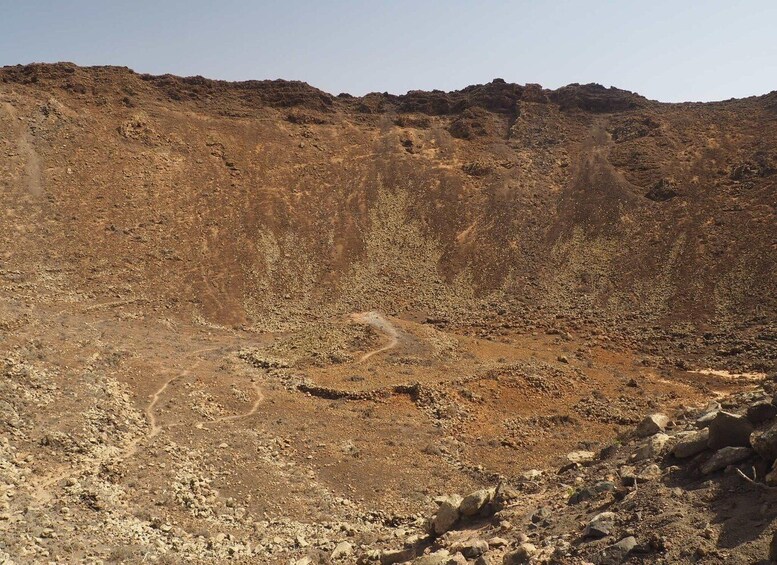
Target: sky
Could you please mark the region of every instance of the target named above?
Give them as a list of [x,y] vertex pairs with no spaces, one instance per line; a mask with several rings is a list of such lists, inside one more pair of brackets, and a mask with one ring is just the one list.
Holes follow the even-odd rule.
[[68,61],[83,65],[121,65],[148,74],[200,75],[225,80],[276,79],[302,80],[330,93],[361,95],[371,92],[405,93],[409,90],[453,90],[499,78],[518,83],[538,83],[550,89],[572,83],[595,83],[627,89],[660,101],[709,101],[763,94],[777,89],[777,1],[773,0],[611,0],[464,1],[460,0],[213,0],[46,0],[0,0],[0,65]]

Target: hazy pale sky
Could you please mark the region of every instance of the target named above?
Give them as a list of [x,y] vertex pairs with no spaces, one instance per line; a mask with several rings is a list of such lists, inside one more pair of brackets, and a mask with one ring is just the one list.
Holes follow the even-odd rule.
[[662,101],[717,100],[765,93],[777,89],[777,0],[646,0],[467,1],[457,0],[287,0],[281,1],[205,0],[0,0],[0,64],[69,61],[82,65],[123,65],[144,73],[194,75],[231,80],[278,78],[303,80],[332,94],[343,92],[359,95],[372,91],[402,93],[414,89],[457,89],[498,77],[516,83],[539,83],[552,89],[573,82],[611,84]]

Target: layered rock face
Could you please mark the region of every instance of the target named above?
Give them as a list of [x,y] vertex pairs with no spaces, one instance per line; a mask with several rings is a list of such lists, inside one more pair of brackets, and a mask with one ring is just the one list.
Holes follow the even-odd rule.
[[454,92],[411,92],[405,95],[332,96],[302,83],[281,81],[218,82],[197,77],[149,76],[114,67],[83,68],[61,63],[0,69],[3,202],[7,220],[0,231],[6,268],[31,276],[46,269],[60,269],[69,289],[99,298],[146,300],[162,308],[192,311],[216,323],[271,329],[296,326],[323,315],[375,309],[395,314],[411,311],[452,323],[476,320],[542,324],[565,316],[582,325],[612,321],[646,330],[683,334],[691,323],[714,335],[723,325],[756,327],[763,333],[774,322],[777,248],[774,232],[777,117],[774,95],[709,104],[660,104],[626,91],[594,85],[571,85],[555,91],[495,81]]

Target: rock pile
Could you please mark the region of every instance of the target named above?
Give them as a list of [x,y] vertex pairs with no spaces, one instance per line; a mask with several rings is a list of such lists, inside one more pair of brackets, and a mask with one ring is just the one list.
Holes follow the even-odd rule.
[[[466,495],[450,494],[436,499],[437,508],[428,519],[426,530],[410,534],[401,548],[375,549],[358,555],[359,564],[474,565],[560,564],[601,565],[624,563],[694,563],[698,562],[753,563],[777,554],[777,532],[772,543],[772,521],[777,519],[775,504],[762,498],[777,482],[777,406],[768,386],[718,400],[701,409],[686,409],[672,416],[661,413],[648,414],[622,441],[595,452],[581,450],[569,454],[557,472],[532,471]],[[734,546],[729,540],[735,536],[743,540]]]

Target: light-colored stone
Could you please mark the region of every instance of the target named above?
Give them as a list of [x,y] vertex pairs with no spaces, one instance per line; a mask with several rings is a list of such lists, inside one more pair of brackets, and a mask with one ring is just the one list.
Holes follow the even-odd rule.
[[591,451],[581,450],[571,452],[567,455],[567,459],[572,463],[577,464],[586,464],[592,462],[595,458],[595,453]]
[[670,436],[662,433],[658,433],[647,439],[640,445],[632,456],[632,460],[636,461],[655,458],[661,455],[666,447],[669,440]]
[[713,454],[711,458],[702,465],[700,469],[703,474],[708,474],[724,468],[732,464],[737,463],[753,455],[753,450],[746,447],[741,447],[729,446],[718,450]]
[[331,555],[331,559],[343,559],[350,556],[353,552],[353,548],[352,544],[346,541],[341,541],[343,542],[338,543]]
[[750,442],[754,450],[764,459],[770,463],[777,460],[777,424],[775,424],[764,430],[753,432],[750,437]]
[[635,434],[639,437],[648,437],[658,433],[664,432],[670,420],[668,416],[662,413],[655,413],[645,417],[635,429]]
[[414,554],[412,549],[400,549],[395,550],[386,550],[381,552],[379,559],[381,565],[392,565],[408,561],[413,558]]
[[542,476],[543,472],[540,470],[532,469],[521,473],[521,477],[525,480],[531,481],[536,480]]
[[489,550],[489,544],[485,541],[481,539],[470,539],[452,544],[450,550],[454,552],[458,552],[465,556],[466,558],[473,559],[485,553]]
[[479,512],[491,499],[494,493],[494,489],[482,489],[471,493],[463,499],[459,507],[459,512],[465,516],[473,516]]
[[416,558],[412,563],[415,565],[447,565],[447,564],[451,558],[450,552],[444,549],[433,553]]
[[503,559],[503,565],[520,565],[529,563],[531,559],[537,552],[537,547],[529,542],[523,542],[516,549],[506,554]]
[[709,437],[709,429],[705,428],[697,431],[684,432],[678,435],[678,443],[673,447],[672,454],[678,458],[687,458],[699,454],[707,448]]
[[468,565],[468,560],[460,553],[456,553],[447,560],[446,565]]
[[438,499],[439,506],[431,524],[432,532],[436,535],[441,535],[448,531],[458,520],[460,516],[459,507],[463,499],[458,495],[452,495]]

